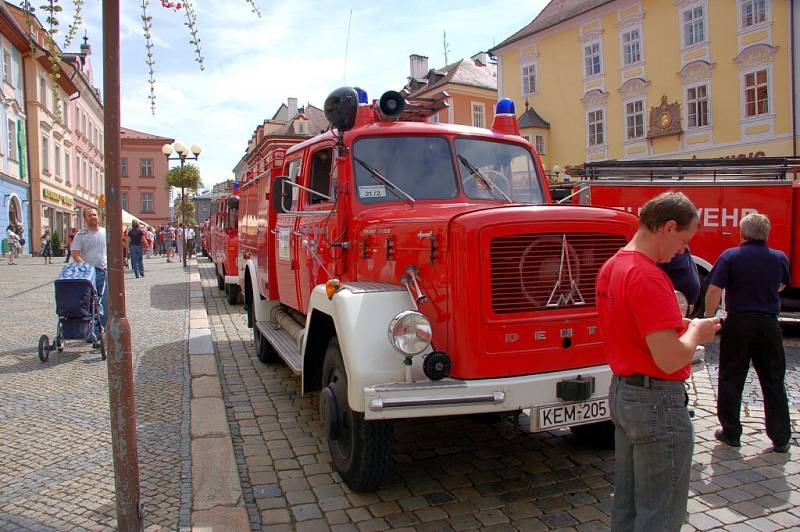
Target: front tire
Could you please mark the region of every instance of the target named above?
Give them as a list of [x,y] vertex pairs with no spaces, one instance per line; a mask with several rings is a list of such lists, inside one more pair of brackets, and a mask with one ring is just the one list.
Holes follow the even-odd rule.
[[251,305],[248,309],[248,318],[252,323],[253,338],[255,353],[260,362],[267,364],[278,362],[280,358],[277,352],[271,344],[265,339],[256,326],[254,311]]
[[233,305],[238,304],[239,298],[239,287],[235,285],[226,285],[225,290],[228,304]]
[[220,291],[221,291],[225,290],[225,286],[224,277],[217,272],[217,286]]
[[365,421],[363,413],[352,411],[347,398],[347,377],[337,337],[330,340],[324,359],[322,378],[322,390],[332,402],[320,402],[323,426],[334,427],[327,434],[330,453],[337,471],[348,486],[353,490],[358,492],[374,490],[381,484],[389,469],[391,444],[391,424],[386,421]]

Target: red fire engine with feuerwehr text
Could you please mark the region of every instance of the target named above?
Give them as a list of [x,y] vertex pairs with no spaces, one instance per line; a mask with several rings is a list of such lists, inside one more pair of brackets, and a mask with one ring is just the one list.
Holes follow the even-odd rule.
[[446,106],[446,92],[427,100],[407,100],[392,91],[370,104],[364,92],[346,86],[331,93],[323,108],[333,129],[286,150],[280,177],[262,169],[251,185],[258,190],[240,211],[240,219],[254,225],[258,249],[242,262],[242,288],[257,355],[265,364],[281,360],[301,378],[302,393],[319,392],[320,415],[336,470],[354,491],[377,487],[388,470],[392,419],[483,413],[515,413],[528,408],[533,432],[568,426],[589,433],[608,429],[608,392],[611,376],[598,332],[595,304],[595,277],[602,264],[630,239],[637,226],[636,216],[609,208],[552,205],[540,160],[519,131],[511,100],[500,100],[491,130],[457,125],[425,123],[425,117]]
[[[752,211],[765,214],[772,222],[768,245],[784,252],[790,261],[791,285],[782,292],[782,321],[798,321],[800,308],[800,181],[788,179],[791,173],[800,170],[800,159],[792,157],[765,157],[760,158],[623,161],[608,161],[584,164],[573,172],[583,179],[575,197],[580,203],[614,208],[637,214],[644,203],[653,197],[667,190],[681,191],[689,197],[698,209],[700,223],[699,230],[690,243],[691,252],[702,278],[706,276],[723,250],[740,244],[739,221]],[[702,313],[704,307],[702,294],[695,313]]]

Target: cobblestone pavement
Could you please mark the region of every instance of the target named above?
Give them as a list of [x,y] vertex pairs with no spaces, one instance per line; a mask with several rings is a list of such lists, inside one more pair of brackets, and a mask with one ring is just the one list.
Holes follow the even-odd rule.
[[[256,359],[242,306],[229,306],[217,286],[210,263],[199,261],[208,312],[214,337],[227,411],[246,502],[253,530],[373,530],[396,529],[426,531],[463,530],[601,530],[609,528],[614,463],[612,451],[597,449],[579,440],[567,430],[533,434],[527,430],[528,419],[524,415],[510,440],[503,426],[468,417],[408,421],[395,424],[392,474],[381,489],[371,494],[353,494],[333,470],[319,421],[316,395],[299,397],[300,382],[283,364],[263,365]],[[695,413],[696,440],[687,530],[780,530],[800,527],[800,451],[795,445],[790,454],[764,453],[770,444],[763,432],[763,415],[756,388],[750,387],[746,399],[744,446],[739,451],[724,447],[713,439],[715,402],[711,376],[715,371],[711,352],[712,367],[694,376],[691,397]],[[799,348],[788,348],[789,367],[788,384],[797,400]],[[796,431],[800,420],[796,402],[791,412]]]
[[[53,337],[56,324],[52,284],[62,264],[42,265],[40,259],[23,258],[16,269],[0,261],[0,297],[3,309],[0,320],[3,341],[0,347],[0,526],[0,530],[115,530],[115,508],[106,365],[89,345],[76,341],[68,342],[63,354],[52,353],[47,363],[39,362],[36,346],[41,333]],[[177,530],[180,515],[188,516],[189,500],[181,500],[181,470],[189,452],[182,446],[184,397],[185,337],[188,294],[185,274],[179,264],[166,264],[162,258],[145,261],[146,277],[135,280],[129,271],[126,275],[127,309],[132,328],[140,467],[141,497],[145,507],[145,524],[148,530]]]

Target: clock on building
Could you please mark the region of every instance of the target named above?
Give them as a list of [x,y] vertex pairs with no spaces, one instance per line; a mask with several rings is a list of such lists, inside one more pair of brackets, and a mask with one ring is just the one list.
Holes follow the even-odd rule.
[[680,120],[680,106],[677,101],[672,103],[667,103],[667,96],[663,95],[661,99],[661,105],[651,108],[650,113],[649,128],[647,137],[651,138],[669,135],[678,134],[682,132]]

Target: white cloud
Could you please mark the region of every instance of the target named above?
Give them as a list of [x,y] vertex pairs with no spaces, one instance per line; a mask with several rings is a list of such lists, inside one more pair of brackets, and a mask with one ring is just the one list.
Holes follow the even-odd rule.
[[[430,0],[401,4],[369,0],[267,2],[256,0],[263,18],[257,18],[244,0],[203,0],[194,2],[206,70],[199,72],[182,13],[164,9],[157,0],[150,1],[149,10],[153,21],[157,115],[150,114],[140,2],[123,2],[121,21],[122,65],[122,125],[204,147],[199,164],[206,185],[229,178],[255,127],[271,115],[289,97],[297,97],[301,105],[307,102],[321,107],[328,92],[346,82],[365,88],[373,99],[386,90],[401,88],[408,74],[408,55],[414,53],[428,55],[431,68],[444,66],[442,33],[445,29],[450,47],[449,62],[489,48],[529,23],[548,1],[544,0],[469,0],[453,6]],[[97,86],[101,86],[100,5],[89,2],[84,6],[90,40],[94,49],[93,63]],[[345,60],[347,26],[353,9],[346,69]]]

